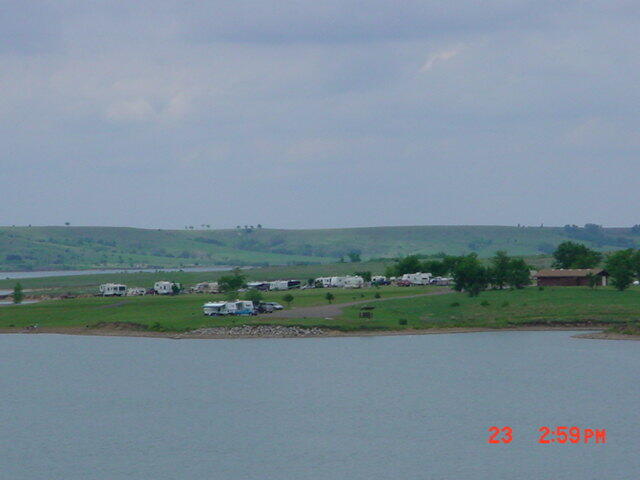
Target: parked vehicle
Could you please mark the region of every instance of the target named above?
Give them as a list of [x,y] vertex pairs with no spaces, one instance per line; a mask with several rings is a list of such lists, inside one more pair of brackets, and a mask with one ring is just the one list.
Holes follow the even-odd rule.
[[124,296],[127,291],[127,286],[122,284],[108,283],[107,284],[103,284],[99,286],[99,291],[102,296]]
[[155,293],[161,295],[174,294],[174,286],[179,290],[181,290],[181,286],[180,283],[171,282],[167,281],[159,281],[154,284],[154,288]]
[[270,304],[265,302],[259,302],[256,308],[257,313],[271,313],[274,311],[274,307]]
[[429,285],[432,277],[431,273],[426,273],[418,272],[416,273],[404,274],[401,279],[402,280],[410,282],[411,285]]
[[235,303],[235,315],[256,315],[256,310],[252,301],[241,300],[237,300]]
[[145,295],[147,292],[146,288],[140,287],[132,287],[127,290],[126,296],[141,296]]
[[274,310],[283,310],[284,308],[282,305],[276,302],[262,302],[266,305],[270,305]]
[[297,289],[301,287],[301,281],[299,280],[289,280],[287,281],[288,285],[288,289]]
[[289,288],[289,284],[287,280],[277,280],[279,281],[274,281],[270,282],[269,286],[269,290],[288,290]]
[[379,276],[372,276],[372,277],[371,281],[372,285],[382,286],[383,285],[389,285],[390,281],[386,278],[388,277],[377,275]]
[[250,289],[254,289],[262,291],[266,291],[269,290],[269,286],[270,286],[269,282],[248,282],[247,284],[247,288]]
[[320,278],[316,278],[314,283],[317,288],[327,288],[331,287],[331,278],[333,277],[318,277]]
[[235,303],[229,302],[219,301],[221,302],[208,302],[203,305],[203,309],[204,315],[209,316],[222,316],[229,315],[235,313]]
[[430,283],[433,285],[444,286],[448,286],[452,284],[453,282],[453,278],[447,277],[433,277]]
[[195,293],[219,293],[220,291],[218,282],[201,282],[190,288],[190,292]]

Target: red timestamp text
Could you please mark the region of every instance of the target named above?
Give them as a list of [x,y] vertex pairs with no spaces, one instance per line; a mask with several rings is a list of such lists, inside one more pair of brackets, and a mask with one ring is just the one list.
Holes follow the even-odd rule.
[[[581,443],[590,444],[605,444],[607,440],[607,434],[606,429],[602,429],[560,426],[553,427],[543,426],[538,429],[539,434],[538,439],[538,444],[577,444]],[[493,426],[488,429],[490,434],[487,442],[490,444],[510,444],[514,439],[514,432],[512,428],[507,426],[501,427]]]

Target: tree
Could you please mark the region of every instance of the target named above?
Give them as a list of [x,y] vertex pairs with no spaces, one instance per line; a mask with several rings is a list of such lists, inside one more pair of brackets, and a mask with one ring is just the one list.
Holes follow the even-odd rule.
[[497,251],[495,255],[491,260],[492,265],[491,272],[491,282],[493,286],[502,290],[507,282],[510,271],[511,263],[512,259],[507,255],[506,251]]
[[357,251],[352,251],[348,253],[348,256],[350,260],[350,262],[355,263],[361,262],[361,254]]
[[635,271],[635,253],[632,248],[625,250],[620,250],[609,255],[606,261],[606,268],[610,276],[612,285],[620,291],[622,291],[629,287],[633,282]]
[[176,282],[172,282],[172,287],[171,285],[172,291],[172,293],[175,295],[179,294],[181,290],[181,287]]
[[246,293],[245,298],[247,300],[251,301],[255,304],[253,305],[258,305],[263,299],[263,295],[261,291],[256,289],[251,289]]
[[515,258],[514,259],[510,259],[506,278],[506,283],[512,288],[521,289],[530,284],[531,280],[530,267],[522,258]]
[[23,289],[20,283],[18,283],[14,286],[13,295],[13,303],[18,304],[23,302],[24,296]]
[[482,291],[486,289],[488,282],[488,273],[486,268],[482,266],[476,254],[473,253],[466,256],[461,257],[453,271],[454,287],[455,291],[465,291],[471,296],[477,296]]
[[287,304],[288,308],[294,300],[294,296],[291,294],[287,294],[283,296],[282,299]]
[[331,292],[327,292],[325,296],[325,299],[329,302],[327,303],[332,303],[335,297]]
[[372,272],[370,271],[361,271],[359,272],[355,272],[354,275],[362,277],[365,282],[370,282],[372,277]]
[[558,245],[553,255],[555,260],[553,266],[556,268],[568,269],[573,268],[583,269],[596,267],[602,261],[602,254],[589,248],[583,244],[569,241],[565,241]]
[[415,273],[420,272],[422,266],[419,257],[416,255],[410,255],[403,258],[399,258],[396,265],[390,267],[388,273],[391,274],[387,276],[401,276],[405,274],[411,273]]
[[218,279],[219,287],[222,292],[234,292],[241,288],[245,285],[245,277],[236,272],[232,275],[223,276]]

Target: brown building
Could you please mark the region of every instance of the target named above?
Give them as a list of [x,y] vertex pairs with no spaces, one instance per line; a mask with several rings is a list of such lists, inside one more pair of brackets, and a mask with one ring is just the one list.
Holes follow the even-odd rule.
[[602,269],[547,269],[536,272],[537,286],[591,286],[590,280],[594,276],[597,285],[607,286],[608,273]]

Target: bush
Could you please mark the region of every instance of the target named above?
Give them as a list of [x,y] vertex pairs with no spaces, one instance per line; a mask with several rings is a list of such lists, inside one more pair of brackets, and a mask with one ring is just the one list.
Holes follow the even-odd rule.
[[544,286],[538,286],[538,290],[541,291],[543,291],[545,289]]
[[405,326],[408,323],[406,319],[401,319],[398,321],[399,325]]
[[490,304],[487,300],[483,300],[480,304],[480,305],[485,307],[490,305]]
[[458,307],[460,306],[460,302],[454,302],[449,305],[452,307]]
[[378,299],[381,298],[381,294],[378,292],[377,291],[374,295],[374,298]]
[[507,301],[505,301],[500,305],[504,308],[505,307],[507,307],[511,304]]

